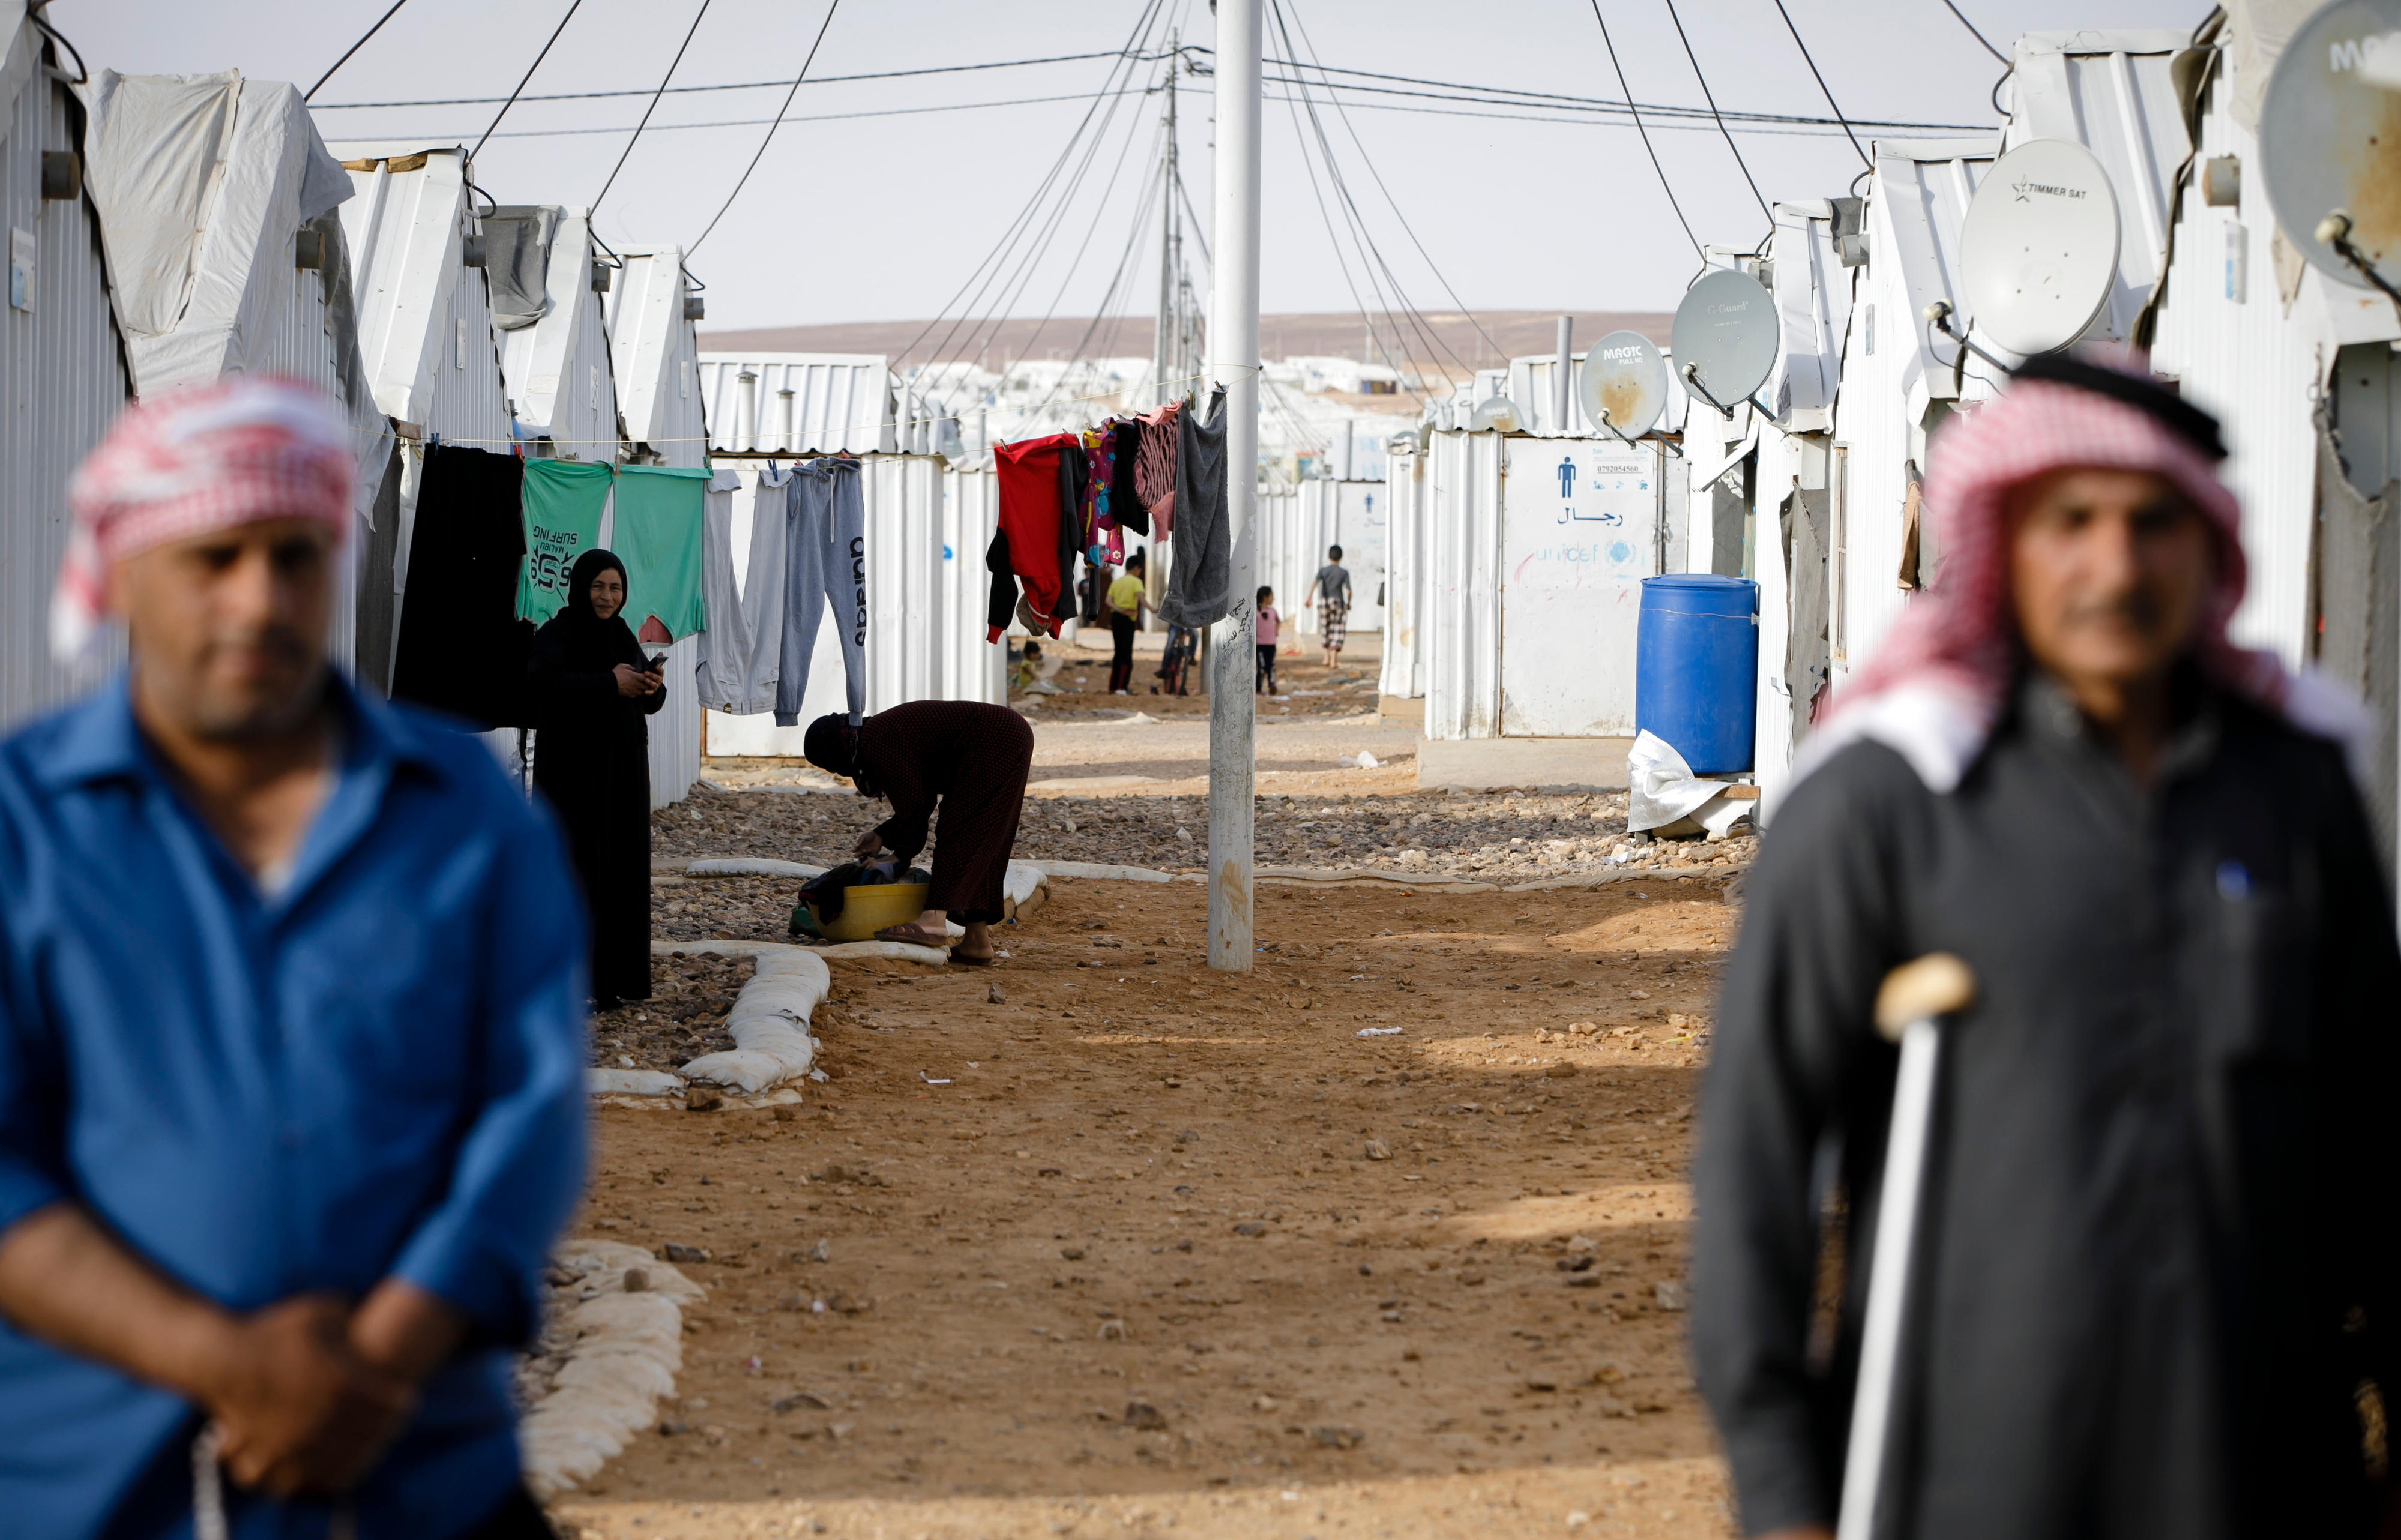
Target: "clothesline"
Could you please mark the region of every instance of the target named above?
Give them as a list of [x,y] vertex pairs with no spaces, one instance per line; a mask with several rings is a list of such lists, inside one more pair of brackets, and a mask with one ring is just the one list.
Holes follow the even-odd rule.
[[[499,444],[515,446],[545,442],[557,445],[576,446],[649,444],[653,446],[696,443],[706,444],[715,443],[712,435],[638,439],[625,437],[583,439],[569,439],[542,435],[532,438],[450,438],[431,434],[425,442],[473,446]],[[855,430],[899,425],[898,419],[887,418],[823,429],[829,433],[843,434]],[[1125,392],[1116,391],[1063,399],[1058,404],[1062,406],[1118,399]],[[803,451],[731,451],[727,453],[779,453],[800,457],[846,452],[838,450]],[[1213,380],[1213,375],[1201,374],[1161,382],[1172,387]],[[1223,383],[1228,383],[1263,373],[1263,363],[1233,374]],[[910,421],[957,420],[957,413],[936,418],[914,418]]]

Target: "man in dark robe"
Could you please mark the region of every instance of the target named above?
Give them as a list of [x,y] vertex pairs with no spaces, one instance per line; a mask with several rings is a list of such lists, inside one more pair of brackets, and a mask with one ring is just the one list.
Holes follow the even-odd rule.
[[894,814],[858,840],[853,853],[862,859],[888,850],[904,869],[926,845],[929,822],[940,804],[940,837],[926,908],[914,921],[880,930],[877,938],[938,947],[948,946],[947,922],[954,913],[967,933],[951,951],[953,961],[987,966],[995,955],[988,926],[1004,918],[1003,882],[1020,820],[1033,748],[1033,731],[1022,716],[1006,707],[962,702],[911,702],[871,715],[854,728],[843,714],[829,714],[812,723],[804,738],[804,754],[819,769],[852,779],[862,795],[889,798]]
[[1928,952],[1955,952],[1975,974],[1976,1002],[1947,1024],[1876,1534],[1947,1540],[2375,1534],[2386,1501],[2376,1459],[2394,1392],[2401,1299],[2389,1153],[2400,961],[2369,825],[2345,761],[2364,717],[2328,684],[2227,640],[2246,573],[2215,421],[2146,378],[2068,361],[2035,361],[2005,393],[1938,439],[1925,507],[1944,524],[1942,573],[1896,624],[1804,749],[1763,846],[1725,988],[1696,1156],[1694,1339],[1700,1385],[1723,1434],[1746,1533],[1825,1537],[1835,1519],[1896,1065],[1872,1013],[1886,971]]
[[623,999],[648,999],[652,993],[650,941],[650,825],[647,719],[665,703],[665,682],[623,618],[628,590],[624,566],[611,552],[597,549],[583,552],[572,565],[565,605],[536,634],[528,671],[537,723],[534,782],[564,824],[591,920],[591,991],[597,1009],[611,1009]]

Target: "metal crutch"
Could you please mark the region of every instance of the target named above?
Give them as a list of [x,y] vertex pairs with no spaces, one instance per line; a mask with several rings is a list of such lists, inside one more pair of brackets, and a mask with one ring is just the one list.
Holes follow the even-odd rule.
[[1907,1310],[1914,1243],[1921,1209],[1941,1044],[1939,1020],[1966,1009],[1975,1000],[1975,977],[1966,963],[1953,953],[1931,953],[1892,970],[1878,990],[1873,1012],[1878,1034],[1900,1044],[1900,1061],[1886,1147],[1882,1202],[1874,1244],[1839,1517],[1838,1540],[1875,1540],[1877,1506],[1887,1452],[1901,1334]]

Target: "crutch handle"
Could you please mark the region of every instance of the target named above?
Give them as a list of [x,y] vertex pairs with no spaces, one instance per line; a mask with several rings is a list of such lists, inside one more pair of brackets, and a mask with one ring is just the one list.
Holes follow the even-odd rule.
[[1955,953],[1933,952],[1894,968],[1880,985],[1874,1004],[1874,1019],[1878,1033],[1889,1042],[1899,1043],[1906,1028],[1914,1021],[1956,1014],[1973,1003],[1976,990],[1973,972]]

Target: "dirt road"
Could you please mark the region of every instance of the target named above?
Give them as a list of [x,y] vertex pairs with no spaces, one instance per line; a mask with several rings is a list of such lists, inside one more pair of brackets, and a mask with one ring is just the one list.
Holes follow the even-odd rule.
[[1041,914],[1002,934],[1011,957],[995,971],[841,962],[818,1028],[831,1081],[789,1113],[602,1111],[584,1233],[710,1254],[684,1269],[711,1290],[688,1324],[686,1367],[660,1424],[556,1510],[584,1535],[1091,1536],[1099,1533],[1715,1536],[1729,1533],[1722,1476],[1683,1356],[1683,1165],[1716,965],[1732,933],[1721,876],[1444,900],[1377,889],[1258,888],[1258,971],[1239,979],[1200,966],[1200,887],[1063,881]]

